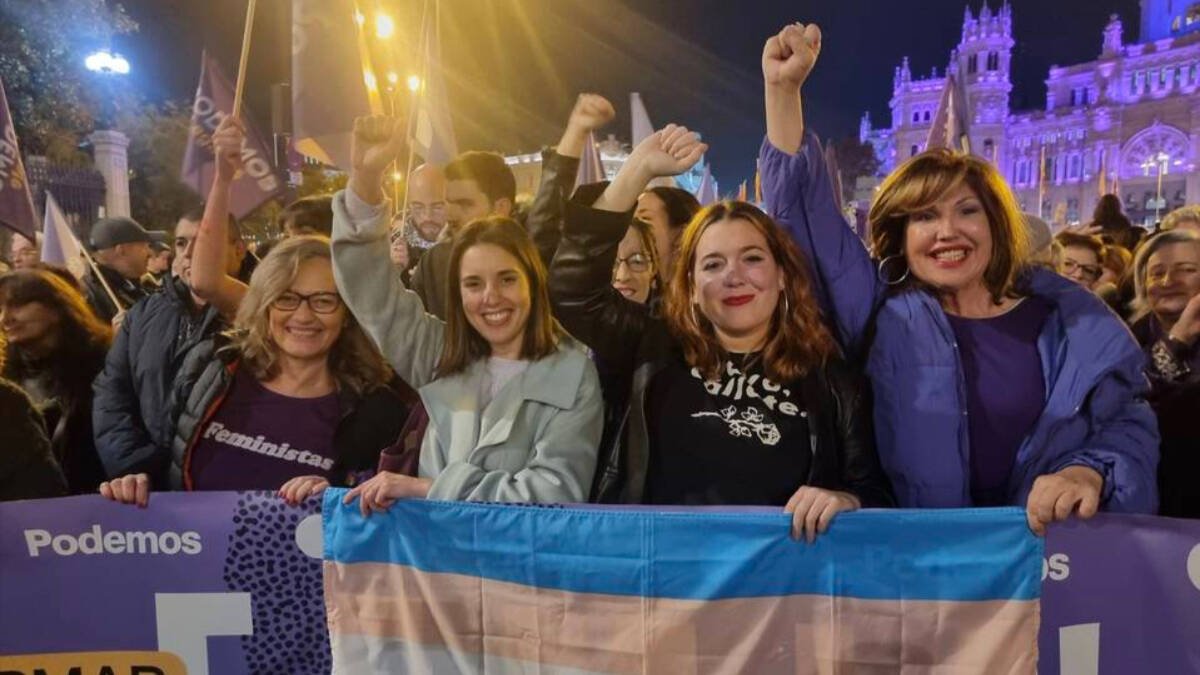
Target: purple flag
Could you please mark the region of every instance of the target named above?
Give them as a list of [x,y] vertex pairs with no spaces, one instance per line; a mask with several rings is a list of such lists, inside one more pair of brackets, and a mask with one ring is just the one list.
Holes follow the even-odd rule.
[[[234,87],[221,71],[219,65],[205,52],[202,57],[201,75],[194,104],[188,143],[181,173],[181,180],[202,195],[207,195],[215,176],[216,164],[212,148],[211,135],[233,106]],[[284,195],[286,185],[273,168],[266,143],[248,115],[243,115],[246,132],[246,142],[243,151],[244,169],[231,186],[230,209],[235,217],[243,218],[268,200]]]
[[702,206],[707,206],[720,200],[719,191],[716,180],[711,173],[711,166],[705,165],[702,177],[696,191],[696,198]]
[[350,142],[355,118],[381,112],[377,79],[364,60],[364,51],[356,18],[362,17],[351,0],[293,0],[292,64],[293,134],[297,151],[327,165],[350,170]]
[[36,235],[36,221],[26,173],[24,167],[15,130],[4,90],[2,81],[0,81],[0,124],[3,130],[3,137],[0,141],[0,224],[13,230],[31,241]]

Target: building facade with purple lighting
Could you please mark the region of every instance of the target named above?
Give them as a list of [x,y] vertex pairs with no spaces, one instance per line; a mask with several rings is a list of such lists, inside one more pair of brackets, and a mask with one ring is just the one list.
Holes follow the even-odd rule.
[[[947,70],[922,79],[913,76],[906,57],[894,73],[890,128],[873,129],[868,114],[860,124],[860,140],[872,143],[885,173],[924,149],[948,74],[960,80],[967,97],[970,151],[993,161],[1011,184],[1023,209],[1062,223],[1088,220],[1102,190],[1118,193],[1132,221],[1147,225],[1182,204],[1200,204],[1200,0],[1141,0],[1141,34],[1136,44],[1124,43],[1120,18],[1114,15],[1102,33],[1098,59],[1085,63],[1049,69],[1044,111],[1012,111],[1010,106],[1013,15],[1007,4],[994,11],[985,4],[977,15],[966,8],[960,43],[951,52]],[[1039,182],[1039,162],[1044,156],[1045,179]]]

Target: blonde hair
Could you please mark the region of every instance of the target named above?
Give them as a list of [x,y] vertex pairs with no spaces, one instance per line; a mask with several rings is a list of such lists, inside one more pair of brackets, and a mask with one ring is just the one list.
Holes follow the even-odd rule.
[[1160,231],[1169,231],[1178,227],[1181,223],[1190,221],[1196,223],[1200,227],[1200,205],[1188,205],[1176,209],[1172,211],[1163,218],[1160,227]]
[[[881,260],[904,255],[905,234],[911,216],[929,208],[958,186],[965,185],[977,195],[987,218],[992,239],[992,255],[984,272],[983,280],[995,303],[1000,303],[1003,297],[1013,295],[1016,282],[1029,259],[1029,232],[1018,204],[1008,184],[991,164],[980,158],[943,149],[925,151],[906,161],[885,179],[868,215],[871,227],[871,238],[874,255]],[[920,281],[909,277],[903,284],[924,286]]]
[[835,343],[821,318],[801,256],[795,245],[769,217],[755,206],[745,202],[725,201],[713,204],[698,212],[684,230],[671,280],[666,289],[665,318],[672,333],[680,343],[687,363],[698,369],[708,378],[716,378],[727,355],[707,318],[694,311],[692,299],[695,286],[693,271],[699,241],[707,228],[716,222],[738,220],[749,223],[765,238],[769,252],[785,280],[762,353],[763,367],[769,377],[781,382],[794,382],[812,369],[823,365],[836,351]]
[[[258,380],[267,380],[279,374],[278,347],[271,336],[269,315],[272,303],[288,290],[298,275],[301,265],[310,260],[324,260],[332,264],[329,238],[316,235],[307,235],[286,239],[273,248],[254,271],[246,294],[239,307],[230,336],[241,357],[241,362]],[[365,334],[351,313],[347,310],[345,323],[328,356],[328,368],[339,384],[360,395],[390,380],[390,370],[375,346]]]

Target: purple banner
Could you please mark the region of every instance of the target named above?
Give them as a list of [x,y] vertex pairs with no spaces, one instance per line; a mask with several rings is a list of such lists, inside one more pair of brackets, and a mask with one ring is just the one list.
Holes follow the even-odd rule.
[[2,82],[0,82],[0,224],[11,229],[32,241],[37,229],[37,222],[15,130]]
[[[116,504],[92,496],[0,504],[0,671],[32,672],[39,662],[47,672],[68,672],[70,664],[117,664],[120,654],[173,653],[192,675],[253,673],[328,673],[330,661],[322,593],[320,519],[314,508],[290,508],[271,493],[155,493],[147,510]],[[1100,515],[1091,521],[1052,526],[1045,551],[1039,673],[1069,675],[1200,672],[1200,526],[1200,522],[1148,517]],[[73,653],[69,661],[16,656]],[[81,652],[109,652],[88,661]]]
[[[154,493],[147,509],[113,503],[96,496],[0,503],[0,672],[34,672],[37,664],[54,662],[8,659],[14,655],[93,652],[169,652],[180,659],[190,675],[253,673],[327,673],[331,666],[321,590],[321,533],[316,500],[310,508],[291,508],[272,493]],[[101,672],[98,666],[117,663],[79,657],[87,672]],[[57,666],[45,672],[69,672]]]
[[1200,521],[1140,516],[1100,515],[1089,521],[1077,521],[1051,527],[1045,547],[1039,673],[1073,675],[1145,673],[1200,673]]

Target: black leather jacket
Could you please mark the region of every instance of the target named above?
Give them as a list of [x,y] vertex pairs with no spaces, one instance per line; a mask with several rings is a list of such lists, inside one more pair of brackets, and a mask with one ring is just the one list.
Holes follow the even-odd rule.
[[[567,330],[588,345],[604,363],[606,396],[610,387],[623,388],[616,396],[627,402],[613,417],[615,444],[602,449],[592,493],[593,502],[639,503],[643,500],[651,450],[646,396],[654,376],[680,354],[664,322],[645,306],[628,300],[611,287],[611,272],[616,250],[630,223],[631,213],[616,213],[589,208],[603,186],[584,186],[566,206],[565,227],[550,272],[549,285],[556,314]],[[808,485],[851,492],[867,507],[892,506],[895,498],[876,454],[867,393],[862,380],[839,359],[832,359],[822,368],[811,371],[800,383],[810,429],[810,441],[813,458]]]

